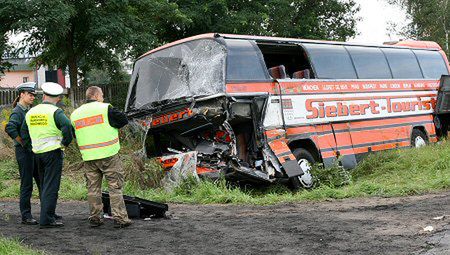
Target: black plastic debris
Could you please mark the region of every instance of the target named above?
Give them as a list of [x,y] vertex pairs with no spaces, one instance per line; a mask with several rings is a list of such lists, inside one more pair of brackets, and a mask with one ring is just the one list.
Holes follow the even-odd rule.
[[[168,210],[168,205],[166,204],[151,201],[135,197],[125,195],[123,196],[129,218],[162,218],[166,217],[166,213]],[[111,209],[110,205],[109,192],[102,192],[103,211],[111,216]]]

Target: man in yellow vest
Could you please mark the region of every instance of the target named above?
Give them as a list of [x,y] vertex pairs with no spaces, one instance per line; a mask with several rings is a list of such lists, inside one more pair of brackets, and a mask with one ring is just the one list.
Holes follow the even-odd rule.
[[61,180],[63,161],[63,152],[62,148],[69,145],[73,138],[70,120],[65,116],[63,111],[55,105],[60,101],[60,96],[64,90],[58,83],[47,82],[42,85],[42,89],[44,94],[42,103],[30,109],[25,116],[25,122],[22,127],[21,131],[22,139],[26,145],[31,143],[32,150],[35,154],[36,162],[41,180],[41,194],[40,198],[41,202],[40,225],[41,228],[51,228],[64,226],[62,222],[58,221],[55,212]]
[[88,220],[92,227],[96,227],[103,224],[103,220],[101,216],[103,206],[102,201],[101,187],[103,175],[108,182],[111,210],[115,228],[121,228],[129,226],[132,222],[128,217],[123,197],[122,189],[124,182],[124,172],[118,154],[120,147],[118,129],[129,123],[125,114],[114,108],[109,104],[103,102],[103,93],[100,87],[92,86],[87,89],[86,93],[87,103],[81,106],[74,111],[71,116],[71,121],[75,131],[75,136],[85,165],[88,191],[88,201],[90,208],[90,216]]

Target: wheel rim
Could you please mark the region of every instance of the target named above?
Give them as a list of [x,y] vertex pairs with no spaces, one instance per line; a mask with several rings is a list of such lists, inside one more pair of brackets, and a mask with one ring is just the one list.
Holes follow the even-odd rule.
[[298,177],[299,180],[305,188],[306,186],[307,188],[312,186],[312,177],[310,172],[311,168],[311,163],[306,159],[300,159],[299,161],[298,159],[298,164],[303,172],[304,174]]
[[414,141],[415,143],[415,147],[417,148],[422,147],[426,145],[426,141],[420,136],[417,136]]

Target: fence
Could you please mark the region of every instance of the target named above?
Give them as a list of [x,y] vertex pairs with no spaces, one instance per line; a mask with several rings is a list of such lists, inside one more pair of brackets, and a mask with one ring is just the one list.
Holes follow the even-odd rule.
[[0,108],[4,107],[5,106],[11,106],[14,100],[18,95],[18,92],[14,89],[4,88],[0,88]]
[[[103,92],[105,101],[110,103],[114,106],[120,109],[124,109],[127,94],[128,90],[128,83],[113,83],[111,84],[98,84],[94,85],[101,88]],[[81,86],[69,89],[69,98],[71,102],[73,107],[77,107],[86,102],[86,89],[90,86]]]
[[[102,88],[104,95],[105,102],[108,102],[120,109],[124,109],[128,88],[128,83],[122,83],[104,84],[94,85]],[[86,97],[85,93],[88,86],[78,86],[80,87],[71,88],[64,92],[69,98],[73,107],[78,107],[86,101]],[[0,88],[0,109],[6,106],[10,106],[14,100],[18,96],[18,92],[13,88]],[[43,93],[38,91],[38,94]]]

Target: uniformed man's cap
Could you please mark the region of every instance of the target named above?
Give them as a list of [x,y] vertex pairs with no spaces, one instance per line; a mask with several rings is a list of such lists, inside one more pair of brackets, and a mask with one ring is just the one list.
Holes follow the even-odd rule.
[[35,94],[35,89],[36,83],[34,82],[26,82],[21,84],[16,87],[17,91],[21,92],[26,91],[30,93]]
[[51,96],[58,96],[62,94],[63,92],[63,88],[59,84],[52,82],[45,82],[47,83],[43,83],[41,87],[44,93],[45,94]]

